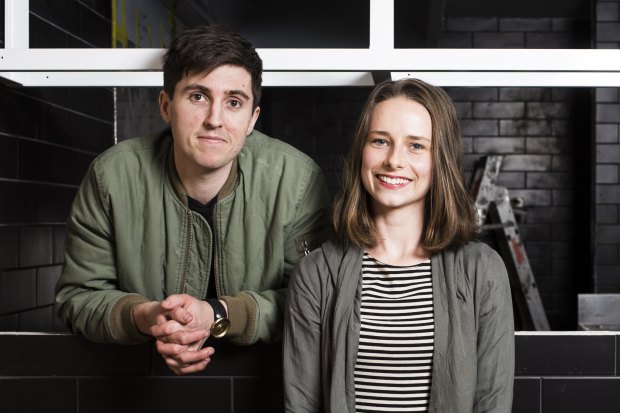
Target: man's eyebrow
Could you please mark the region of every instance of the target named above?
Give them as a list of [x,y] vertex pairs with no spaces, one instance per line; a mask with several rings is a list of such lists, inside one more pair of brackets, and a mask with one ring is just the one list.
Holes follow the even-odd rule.
[[210,90],[202,85],[198,84],[189,84],[185,86],[184,89],[185,92],[190,91],[209,92]]
[[[197,91],[206,94],[210,94],[210,89],[200,84],[188,84],[184,89],[184,91]],[[240,96],[246,100],[248,100],[251,98],[242,90],[235,89],[227,91],[227,96]]]
[[228,93],[229,96],[240,96],[244,98],[245,100],[249,100],[251,98],[242,90],[230,90]]

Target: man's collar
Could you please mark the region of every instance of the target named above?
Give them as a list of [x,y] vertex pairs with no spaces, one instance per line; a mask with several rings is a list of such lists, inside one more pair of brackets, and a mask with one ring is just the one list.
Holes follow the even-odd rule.
[[218,201],[224,198],[228,195],[233,192],[237,182],[238,172],[238,155],[233,159],[231,169],[228,177],[224,184],[218,193],[217,197]]

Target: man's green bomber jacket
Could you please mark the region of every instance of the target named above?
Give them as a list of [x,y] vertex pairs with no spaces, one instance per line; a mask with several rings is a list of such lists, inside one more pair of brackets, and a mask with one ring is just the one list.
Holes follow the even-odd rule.
[[[64,268],[58,284],[55,306],[61,318],[72,330],[98,342],[137,343],[149,339],[138,331],[131,317],[133,306],[147,300],[163,300],[168,294],[185,293],[205,299],[213,258],[217,295],[227,303],[231,328],[227,337],[239,344],[249,344],[259,341],[273,341],[280,338],[283,307],[289,275],[303,253],[319,245],[327,235],[329,194],[322,173],[314,161],[289,145],[256,131],[252,132],[234,163],[230,176],[218,195],[212,229],[203,217],[188,208],[186,195],[174,168],[172,138],[169,129],[161,134],[122,142],[103,153],[92,163],[81,185],[68,217]],[[216,252],[212,258],[211,231],[213,231]]]

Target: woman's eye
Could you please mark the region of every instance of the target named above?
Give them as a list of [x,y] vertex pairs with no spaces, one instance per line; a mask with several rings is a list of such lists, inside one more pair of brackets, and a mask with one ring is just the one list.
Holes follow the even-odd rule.
[[382,138],[374,138],[372,142],[379,145],[383,145],[387,144],[387,140]]
[[412,149],[417,150],[425,149],[424,148],[424,146],[418,143],[414,143],[411,145]]

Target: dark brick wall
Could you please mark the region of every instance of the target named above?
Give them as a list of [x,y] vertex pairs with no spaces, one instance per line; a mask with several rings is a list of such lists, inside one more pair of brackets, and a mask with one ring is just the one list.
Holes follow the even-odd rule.
[[[29,413],[48,412],[79,413],[112,412],[169,412],[181,405],[187,410],[233,413],[282,411],[281,352],[279,345],[255,345],[251,347],[239,347],[224,342],[215,344],[216,350],[212,363],[202,373],[179,377],[174,376],[150,344],[127,346],[92,343],[79,336],[65,335],[13,335],[0,333],[0,389],[3,411]],[[556,413],[589,412],[606,413],[617,412],[620,401],[620,376],[616,356],[620,343],[617,333],[609,332],[600,334],[582,333],[566,335],[515,334],[516,352],[513,413]]]
[[[1,85],[0,90],[0,191],[0,300],[0,330],[35,331],[49,331],[62,330],[52,310],[55,283],[60,273],[63,260],[64,228],[69,208],[78,186],[89,164],[96,155],[113,143],[113,94],[109,88],[24,88]],[[110,19],[109,2],[68,0],[58,1],[30,0],[30,47],[35,48],[108,47],[110,42]]]
[[[619,136],[620,116],[620,94],[617,88],[597,88],[594,99],[596,152],[594,157],[596,166],[595,191],[596,215],[595,229],[596,237],[595,264],[595,293],[620,293],[620,140]],[[596,48],[618,49],[620,45],[620,2],[596,0],[596,7],[595,18]]]
[[590,48],[590,28],[588,19],[580,20],[561,18],[504,18],[482,17],[447,18],[444,23],[444,29],[439,39],[439,47],[452,48]]
[[[476,160],[489,153],[506,155],[498,184],[508,187],[511,197],[523,198],[526,215],[521,218],[520,229],[552,330],[572,330],[577,328],[577,293],[590,291],[591,276],[590,235],[592,162],[590,88],[474,88],[454,87],[446,89],[454,100],[461,120],[464,138],[465,170],[468,179]],[[357,117],[371,88],[265,88],[258,129],[289,142],[312,156],[324,170],[332,193],[337,193],[343,155],[347,150]],[[589,22],[560,19],[451,18],[446,20],[439,42],[442,47],[523,47],[546,48],[569,47],[576,48],[589,47]]]
[[[591,178],[593,173],[590,159],[592,151],[590,103],[591,90],[583,88],[447,88],[455,101],[461,122],[464,140],[465,170],[467,177],[471,174],[474,164],[480,157],[490,153],[503,154],[504,160],[498,184],[507,187],[511,198],[521,198],[525,204],[524,215],[519,215],[519,227],[551,328],[555,330],[571,330],[576,328],[576,294],[591,289],[590,218],[592,214]],[[590,25],[587,19],[582,20],[547,18],[448,18],[439,40],[441,47],[493,48],[590,48]]]
[[472,172],[474,164],[480,157],[490,153],[503,154],[504,160],[497,184],[508,187],[510,197],[523,199],[525,215],[518,215],[520,231],[551,327],[557,330],[576,329],[576,293],[587,291],[590,270],[589,248],[582,249],[588,245],[589,235],[590,176],[589,99],[589,89],[514,88],[460,88],[456,90],[449,88],[456,103],[462,123],[465,151],[465,171],[468,176]]

